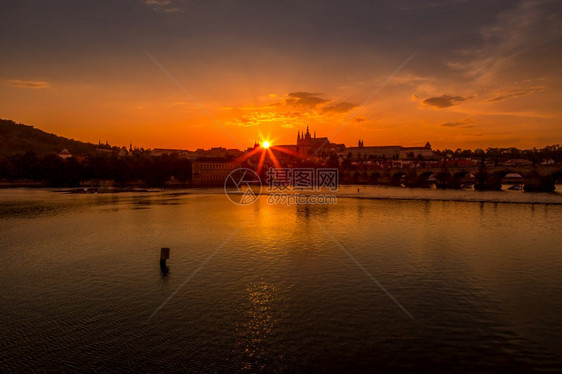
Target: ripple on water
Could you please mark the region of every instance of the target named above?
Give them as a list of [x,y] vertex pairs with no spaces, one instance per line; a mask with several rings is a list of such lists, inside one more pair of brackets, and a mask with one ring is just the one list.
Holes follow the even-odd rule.
[[[562,335],[562,255],[560,251],[562,208],[555,205],[498,204],[445,201],[418,201],[341,198],[334,206],[293,206],[269,205],[264,197],[248,208],[234,206],[221,194],[122,194],[118,196],[64,195],[43,192],[30,196],[13,192],[0,202],[0,261],[2,265],[0,303],[0,365],[4,371],[207,371],[296,372],[347,370],[379,370],[411,371],[423,368],[433,371],[511,371],[553,370],[561,368],[562,358],[557,349]],[[415,317],[412,321],[342,250],[342,246]],[[163,277],[158,266],[159,248],[171,246],[170,273]],[[152,319],[147,319],[173,292],[178,291]],[[187,283],[183,283],[215,252],[214,257]],[[248,220],[247,225],[225,243],[229,236]]]

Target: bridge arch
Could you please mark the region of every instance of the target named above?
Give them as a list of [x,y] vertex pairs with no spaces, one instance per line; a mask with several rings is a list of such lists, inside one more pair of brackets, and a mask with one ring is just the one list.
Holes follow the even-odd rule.
[[529,178],[529,174],[523,173],[519,170],[509,168],[501,170],[492,173],[490,177],[493,182],[498,184],[500,189],[501,189],[503,185],[511,185],[510,189],[522,189],[525,184],[527,179]]
[[549,176],[555,184],[558,184],[562,183],[562,170],[557,170],[559,171],[555,172]]
[[541,175],[537,170],[533,170],[526,178],[524,187],[525,191],[553,192],[556,188],[556,183],[562,180],[562,168],[555,171],[546,175]]
[[407,175],[405,171],[397,171],[392,174],[391,183],[393,185],[397,186],[401,186],[404,181],[405,183],[405,178]]
[[462,188],[466,185],[473,185],[476,190],[501,190],[503,179],[511,173],[522,176],[521,184],[523,184],[526,191],[554,191],[557,181],[562,182],[562,167],[558,165],[550,165],[520,166],[516,165],[502,166],[495,166],[476,165],[466,167],[436,168],[389,167],[382,169],[355,169],[342,171],[342,179],[348,183],[367,184],[379,184],[399,186],[403,184],[410,187],[427,187],[432,185],[434,177],[436,188]]
[[368,178],[369,184],[379,184],[379,180],[381,176],[381,173],[376,171],[370,174]]
[[453,177],[458,178],[468,178],[466,177],[474,178],[474,176],[470,171],[464,170],[460,170],[462,171],[455,171],[453,175]]
[[431,185],[435,183],[434,178],[436,172],[432,170],[425,170],[420,172],[416,171],[412,171],[408,176],[408,182],[410,186],[415,187],[431,187]]
[[451,173],[448,171],[438,171],[440,172],[435,173],[436,185],[437,188],[442,189],[450,188],[451,186],[451,181],[453,177]]

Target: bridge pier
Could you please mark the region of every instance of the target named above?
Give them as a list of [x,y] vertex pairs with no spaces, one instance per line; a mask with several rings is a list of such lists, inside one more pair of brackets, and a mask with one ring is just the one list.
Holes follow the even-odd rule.
[[454,189],[461,189],[462,184],[463,176],[459,174],[456,174],[452,176],[449,182],[449,188]]
[[474,185],[474,189],[481,191],[500,191],[501,189],[501,182],[500,184],[496,183],[491,183],[485,182],[483,183],[475,183]]
[[445,169],[442,170],[442,171],[436,174],[436,188],[441,189],[447,189],[451,188],[451,183],[452,177],[450,173]]
[[378,178],[378,180],[379,184],[386,185],[392,185],[393,179],[393,178],[390,174],[386,173],[382,175]]
[[475,180],[474,188],[475,190],[484,191],[497,191],[501,190],[501,179],[498,175],[494,174],[489,174],[485,167],[481,167],[479,171],[475,176],[476,182]]
[[553,192],[555,189],[555,179],[548,177],[542,177],[536,173],[534,173],[525,178],[524,187],[524,191],[529,192]]
[[421,177],[418,177],[417,173],[413,171],[406,175],[405,184],[406,187],[426,187]]

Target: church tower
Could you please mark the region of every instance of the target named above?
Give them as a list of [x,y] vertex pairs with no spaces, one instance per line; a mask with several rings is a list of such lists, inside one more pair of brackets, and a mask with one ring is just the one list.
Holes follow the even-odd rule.
[[309,130],[309,126],[307,124],[307,128],[306,135],[305,133],[304,139],[309,140],[311,137]]

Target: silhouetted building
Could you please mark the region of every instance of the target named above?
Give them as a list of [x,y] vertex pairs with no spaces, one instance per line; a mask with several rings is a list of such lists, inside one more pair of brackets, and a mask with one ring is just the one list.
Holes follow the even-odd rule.
[[170,149],[156,148],[149,151],[152,156],[174,155],[180,158],[193,159],[194,159],[198,156],[193,152],[188,150],[174,149]]
[[398,145],[386,146],[365,146],[363,140],[358,140],[358,147],[350,147],[345,149],[342,156],[356,160],[385,159],[400,159],[417,158],[430,159],[434,156],[429,142],[428,141],[424,147],[403,147]]
[[398,159],[400,155],[401,146],[367,146],[366,148],[361,140],[358,147],[350,147],[345,149],[344,154],[345,157],[355,160],[382,159]]
[[192,166],[192,182],[194,186],[223,186],[227,177],[232,171],[241,165],[237,162],[232,160],[224,159],[223,160],[210,158],[205,158],[193,161]]
[[297,141],[296,152],[301,155],[306,157],[315,155],[319,155],[323,153],[329,153],[333,151],[338,152],[345,148],[345,144],[339,144],[331,143],[328,137],[316,137],[316,132],[314,132],[314,137],[310,134],[308,126],[305,134],[301,134],[299,130],[297,137]]
[[400,159],[414,158],[418,158],[429,159],[433,158],[433,152],[431,146],[428,141],[424,147],[402,147],[400,154]]

